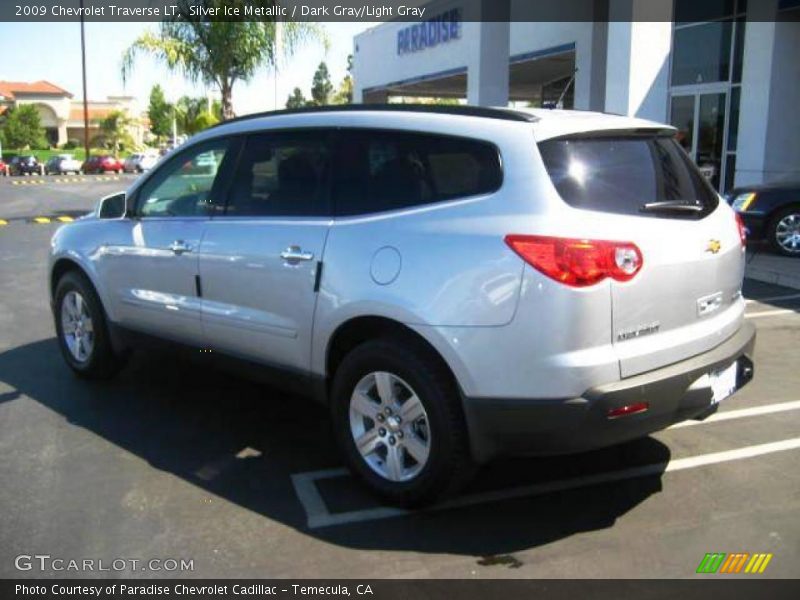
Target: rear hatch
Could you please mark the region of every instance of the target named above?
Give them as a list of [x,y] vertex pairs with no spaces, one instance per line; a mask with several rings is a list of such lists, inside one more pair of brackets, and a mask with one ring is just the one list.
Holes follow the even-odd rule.
[[619,357],[621,377],[627,377],[680,361],[713,348],[738,330],[744,314],[741,287],[744,269],[744,251],[734,214],[713,190],[669,132],[638,130],[585,133],[540,141],[538,146],[551,180],[564,201],[578,211],[570,211],[581,223],[581,237],[587,230],[597,239],[631,242],[640,249],[643,263],[640,271],[629,281],[611,280],[612,341]]

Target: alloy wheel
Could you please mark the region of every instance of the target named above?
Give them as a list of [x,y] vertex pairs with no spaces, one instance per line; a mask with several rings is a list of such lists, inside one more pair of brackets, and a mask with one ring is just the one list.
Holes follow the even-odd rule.
[[70,353],[75,360],[82,363],[87,361],[91,356],[94,346],[94,325],[85,300],[79,292],[72,290],[65,294],[61,306],[61,323],[64,340]]
[[800,253],[800,213],[792,213],[783,217],[777,224],[775,231],[775,236],[777,244],[788,253],[795,254]]
[[427,413],[420,399],[408,383],[390,372],[378,371],[365,376],[357,383],[351,396],[349,415],[351,433],[357,449],[363,459],[373,471],[388,481],[399,482],[411,480],[419,474],[428,462],[431,448],[431,435]]

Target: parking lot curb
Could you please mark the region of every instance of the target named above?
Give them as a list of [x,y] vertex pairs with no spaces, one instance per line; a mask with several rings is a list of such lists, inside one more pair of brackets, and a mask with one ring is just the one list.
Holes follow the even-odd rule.
[[4,219],[0,219],[0,227],[8,226],[13,223],[34,224],[41,224],[41,225],[57,223],[70,223],[76,220],[77,217],[68,215],[38,215],[40,216],[28,217],[20,217]]
[[745,273],[746,278],[760,282],[783,286],[795,289],[800,289],[800,259],[759,252],[758,251],[748,256]]
[[122,178],[119,176],[96,176],[92,177],[82,176],[76,177],[59,177],[51,179],[31,179],[13,180],[9,182],[12,185],[43,185],[49,183],[57,183],[59,184],[74,183],[101,182],[118,181]]
[[747,267],[745,277],[749,279],[765,283],[773,284],[800,290],[800,276],[793,275],[759,267]]

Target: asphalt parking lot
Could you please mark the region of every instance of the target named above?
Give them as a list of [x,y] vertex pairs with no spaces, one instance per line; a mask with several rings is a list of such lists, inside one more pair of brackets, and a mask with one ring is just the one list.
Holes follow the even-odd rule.
[[758,328],[755,380],[706,421],[673,428],[627,445],[571,457],[498,461],[482,471],[468,490],[451,505],[412,514],[377,505],[341,468],[322,407],[170,354],[138,354],[115,381],[98,384],[75,379],[60,358],[48,306],[45,265],[48,241],[59,222],[34,222],[36,216],[76,215],[91,208],[97,198],[126,186],[133,179],[16,185],[0,180],[0,270],[0,577],[109,576],[105,573],[18,571],[13,562],[19,554],[43,554],[70,559],[193,559],[193,572],[143,571],[136,576],[251,577],[515,577],[693,577],[706,552],[773,553],[765,573],[745,577],[796,577],[800,556],[800,369],[800,291],[746,281],[747,316]]

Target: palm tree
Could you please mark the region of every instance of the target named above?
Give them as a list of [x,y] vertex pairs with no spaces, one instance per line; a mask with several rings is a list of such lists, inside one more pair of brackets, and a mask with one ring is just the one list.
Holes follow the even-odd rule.
[[180,72],[192,81],[216,87],[221,94],[223,120],[234,117],[232,106],[232,90],[235,82],[251,80],[260,66],[275,67],[282,56],[289,56],[302,44],[311,40],[321,41],[327,49],[328,41],[324,31],[317,24],[302,22],[286,22],[279,24],[275,21],[205,21],[199,16],[191,16],[190,6],[222,10],[224,6],[238,6],[242,15],[246,6],[257,8],[271,7],[279,3],[275,0],[178,0],[177,16],[161,24],[158,33],[145,32],[124,52],[122,60],[122,78],[126,82],[132,70],[137,56],[142,52],[153,55],[166,64],[169,69]]
[[129,127],[133,124],[133,120],[123,111],[112,111],[99,123],[100,133],[100,141],[115,153],[117,157],[122,146],[131,147],[135,144],[129,132]]

